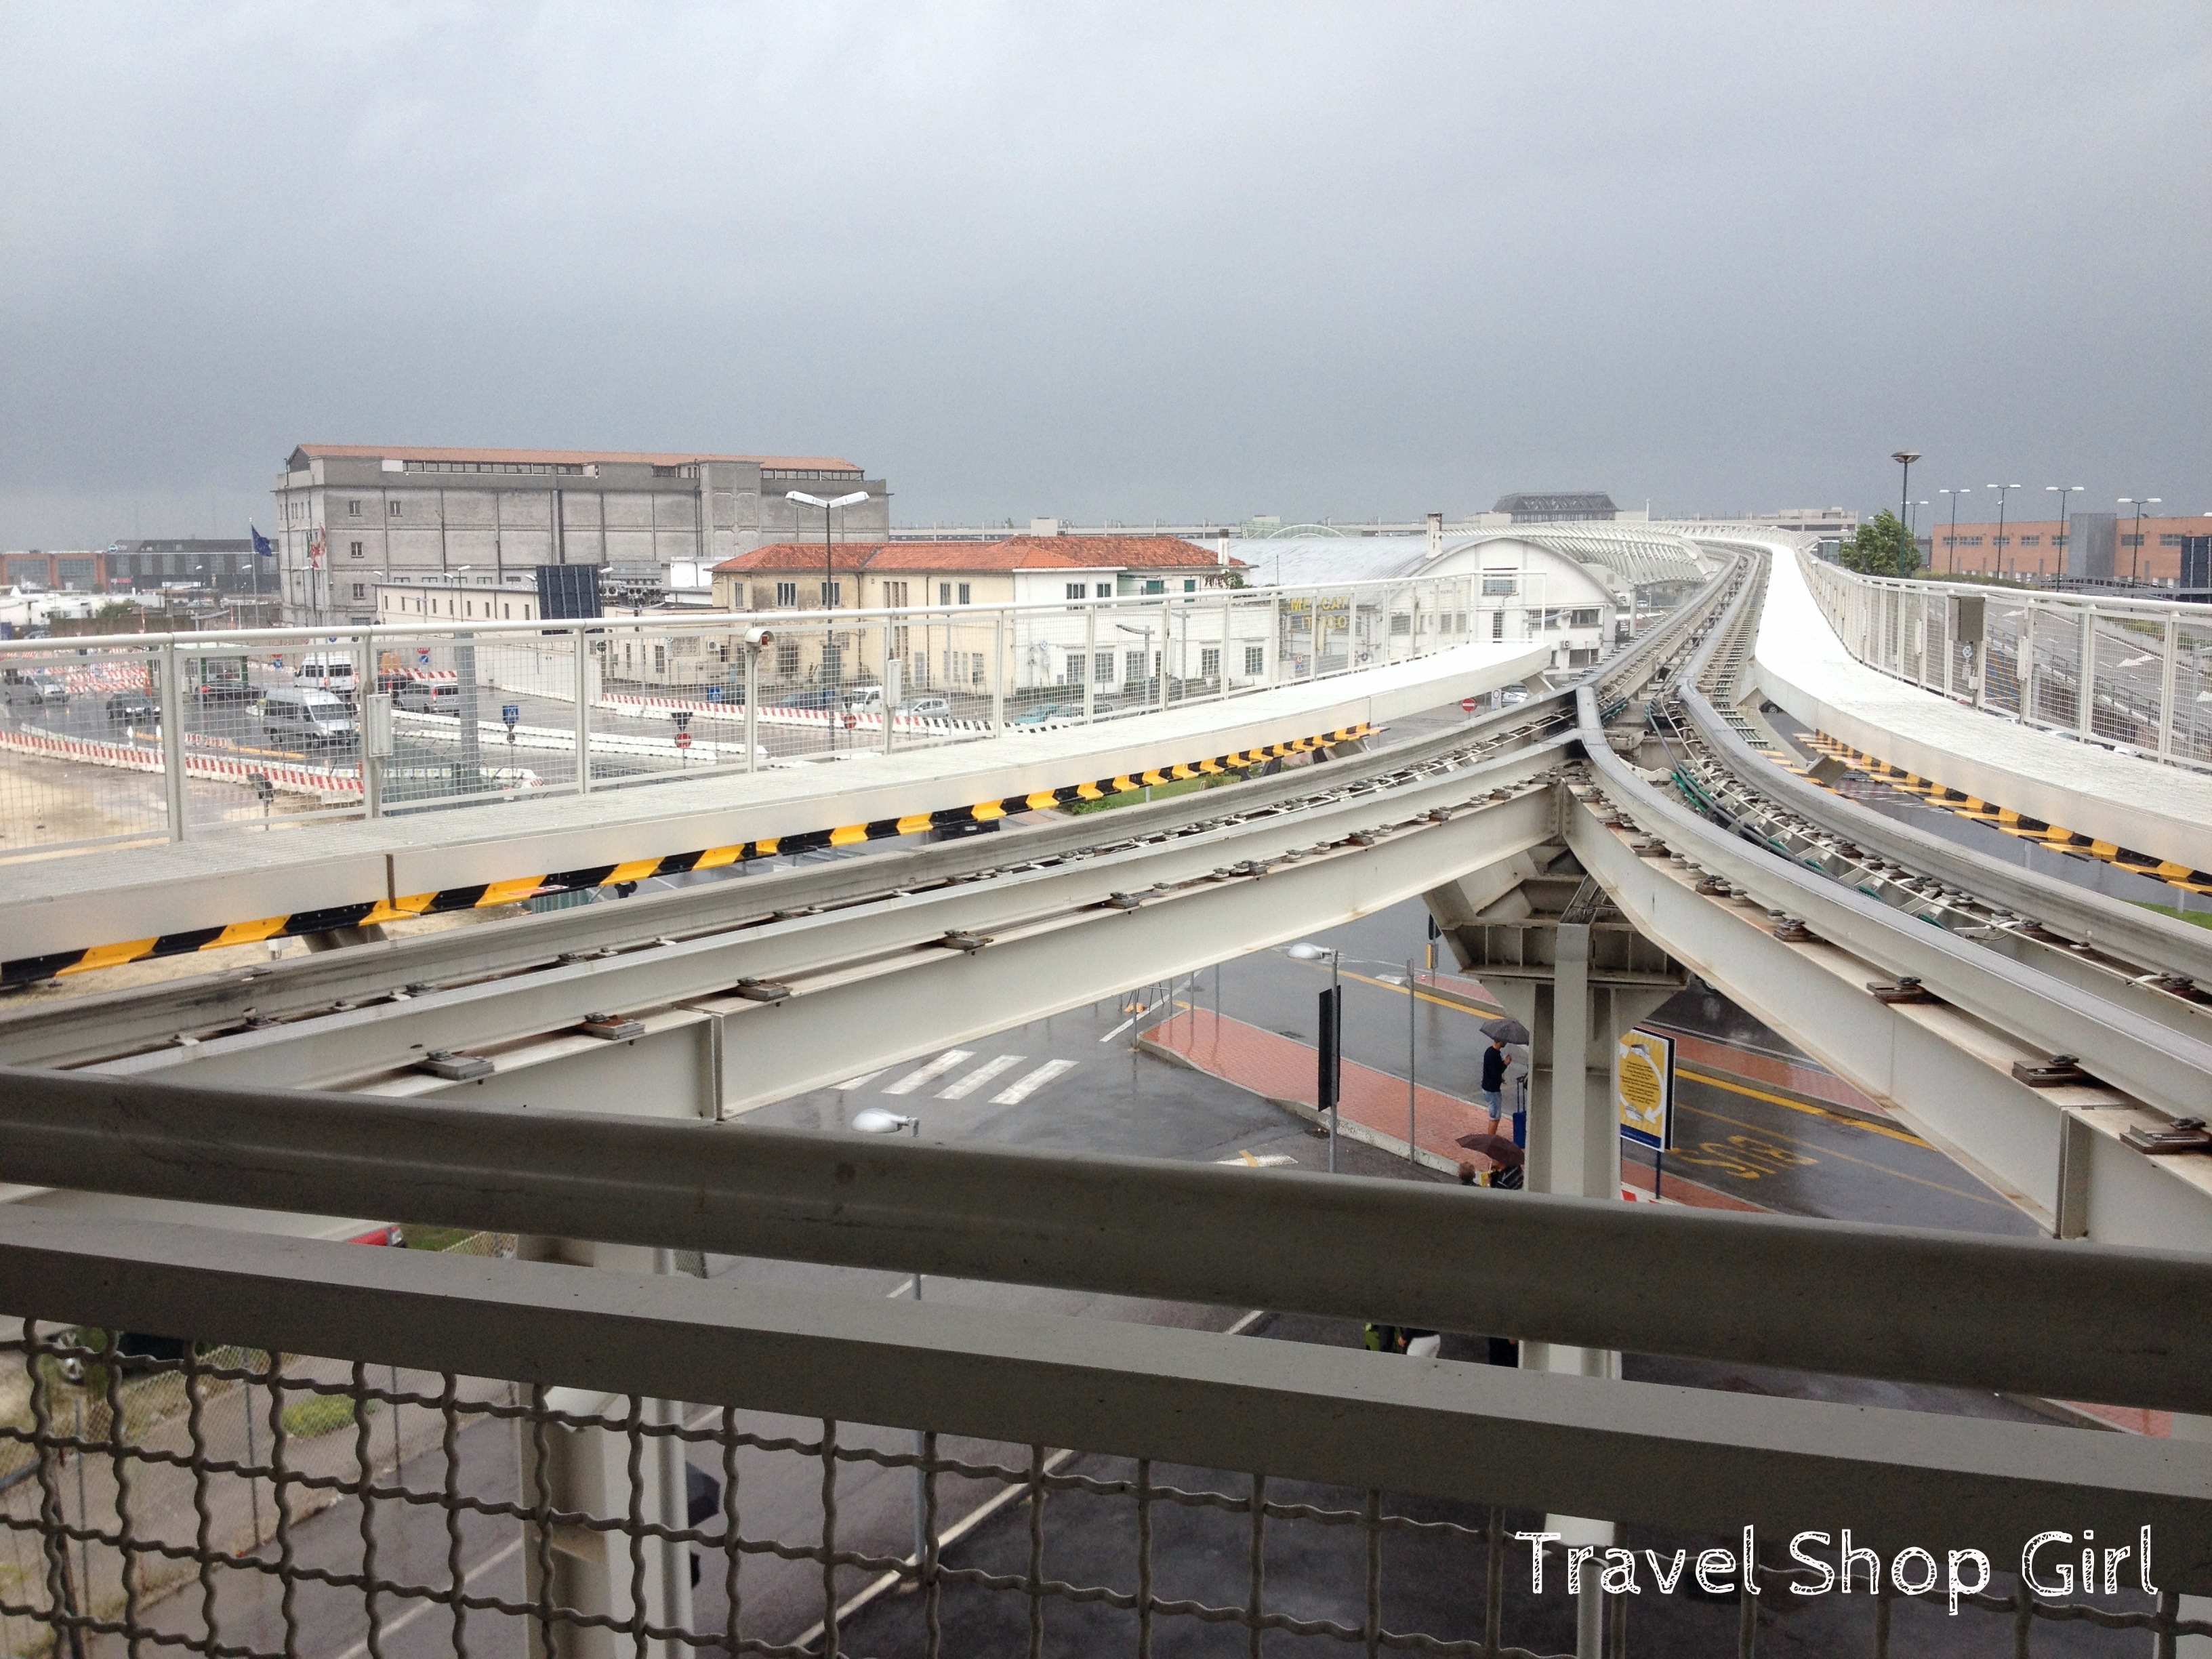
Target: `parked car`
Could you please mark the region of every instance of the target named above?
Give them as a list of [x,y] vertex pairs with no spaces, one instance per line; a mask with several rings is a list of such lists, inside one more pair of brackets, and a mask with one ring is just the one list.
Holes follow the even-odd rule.
[[1055,722],[1080,721],[1084,717],[1081,705],[1066,705],[1056,703],[1035,705],[1016,715],[1011,724],[1020,726],[1042,726]]
[[224,671],[209,674],[193,686],[195,698],[204,702],[258,702],[263,696],[261,690],[234,672]]
[[927,720],[949,720],[952,714],[949,700],[939,696],[924,696],[908,699],[899,706],[898,714],[908,717]]
[[5,702],[10,704],[54,705],[66,704],[70,699],[66,686],[56,676],[41,670],[8,670],[0,678],[0,691],[3,691]]
[[159,708],[146,692],[137,690],[126,690],[112,695],[106,699],[106,712],[108,720],[114,723],[151,724],[158,722],[160,715]]
[[402,684],[392,694],[394,708],[409,712],[443,714],[458,718],[460,712],[459,686],[456,682],[410,680]]
[[264,732],[272,738],[289,739],[307,746],[349,744],[356,739],[356,727],[350,708],[332,692],[310,690],[282,690],[270,693],[261,702],[260,715]]

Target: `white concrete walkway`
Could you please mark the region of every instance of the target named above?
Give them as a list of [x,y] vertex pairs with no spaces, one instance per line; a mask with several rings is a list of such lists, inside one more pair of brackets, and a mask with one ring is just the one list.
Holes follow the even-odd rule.
[[2197,869],[2212,869],[2212,775],[2115,753],[2102,745],[2021,725],[2006,716],[1978,711],[1867,666],[1850,657],[1817,606],[1794,557],[1774,560],[1755,653],[1757,688],[1799,721],[1924,779],[2094,839]]

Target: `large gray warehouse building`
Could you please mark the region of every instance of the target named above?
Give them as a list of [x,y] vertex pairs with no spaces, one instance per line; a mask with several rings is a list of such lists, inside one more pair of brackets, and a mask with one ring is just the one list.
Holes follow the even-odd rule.
[[459,572],[488,586],[542,564],[599,564],[608,584],[639,592],[665,588],[676,565],[706,567],[766,543],[822,534],[821,512],[787,501],[788,489],[829,496],[866,489],[869,499],[836,514],[836,539],[883,541],[889,534],[889,488],[840,458],[477,449],[301,444],[276,482],[279,574],[286,622],[307,626],[373,621],[375,581]]

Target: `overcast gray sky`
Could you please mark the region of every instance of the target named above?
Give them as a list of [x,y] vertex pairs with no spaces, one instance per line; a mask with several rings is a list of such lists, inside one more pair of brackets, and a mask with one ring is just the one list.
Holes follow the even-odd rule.
[[892,482],[895,520],[1460,515],[1510,489],[1595,486],[1667,512],[1895,501],[1894,448],[1925,452],[1914,485],[2084,483],[2087,506],[2141,492],[2197,514],[2212,495],[2212,6],[2178,4],[890,5],[392,6],[0,4],[0,546],[94,544],[130,534],[239,534],[297,441],[842,453]]

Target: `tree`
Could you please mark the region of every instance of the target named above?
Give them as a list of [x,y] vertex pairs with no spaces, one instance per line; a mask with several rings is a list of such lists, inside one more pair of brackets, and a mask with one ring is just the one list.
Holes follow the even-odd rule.
[[1905,525],[1885,507],[1871,520],[1860,523],[1852,539],[1839,549],[1839,561],[1845,568],[1863,574],[1881,576],[1910,576],[1920,568],[1918,547]]

